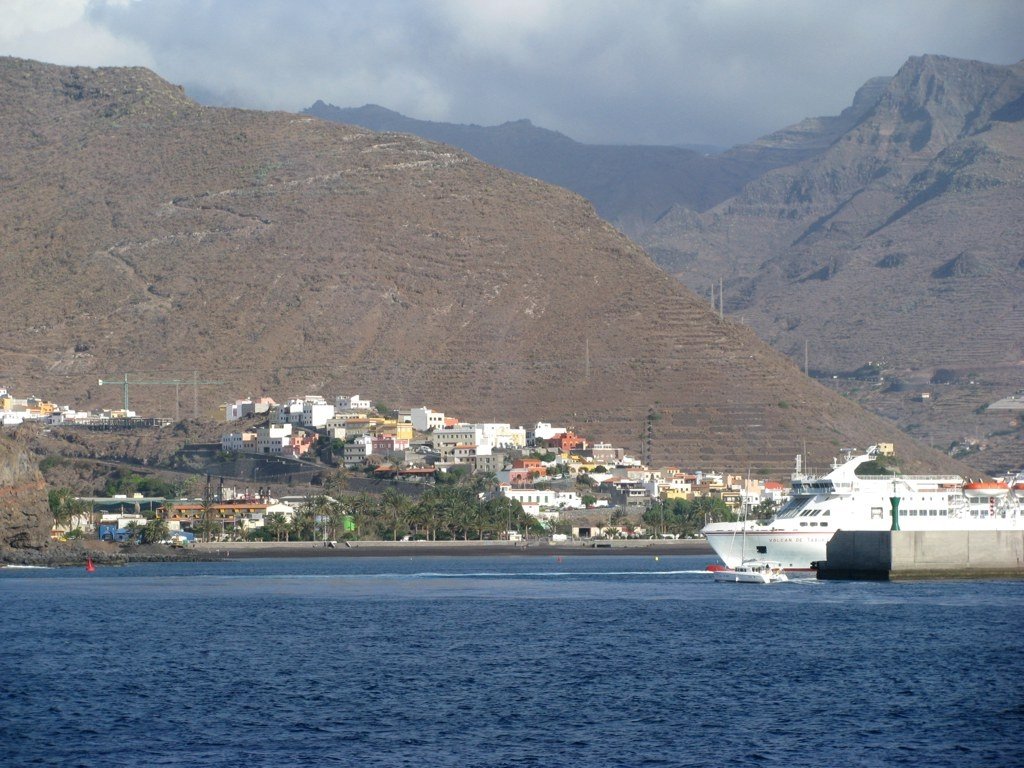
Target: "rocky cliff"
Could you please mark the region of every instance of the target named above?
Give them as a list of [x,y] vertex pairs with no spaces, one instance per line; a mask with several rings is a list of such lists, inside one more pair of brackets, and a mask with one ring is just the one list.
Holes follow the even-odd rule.
[[47,544],[54,519],[49,511],[44,480],[39,471],[36,459],[20,439],[5,434],[0,436],[0,557],[5,550],[41,548]]
[[[1024,64],[1001,66],[937,56],[910,59],[892,79],[861,92],[861,108],[833,126],[842,130],[819,155],[765,174],[730,199],[703,213],[681,208],[664,217],[641,241],[662,265],[692,287],[705,289],[720,276],[725,278],[726,312],[748,323],[776,348],[801,361],[809,347],[809,366],[829,380],[867,364],[880,365],[885,378],[868,387],[846,384],[842,389],[943,448],[966,436],[1001,449],[979,466],[993,473],[1020,464],[1024,433],[1019,424],[978,419],[986,404],[1018,390],[1024,354],[1024,257],[1021,222],[1024,218]],[[954,370],[953,382],[935,388],[936,369]],[[933,396],[924,409],[918,396],[924,390]]]

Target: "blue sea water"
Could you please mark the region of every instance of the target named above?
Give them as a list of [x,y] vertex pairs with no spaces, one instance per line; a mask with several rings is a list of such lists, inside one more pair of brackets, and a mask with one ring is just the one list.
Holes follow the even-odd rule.
[[0,766],[900,766],[1024,766],[1024,582],[853,583],[804,581],[768,586],[713,583],[701,557],[331,558],[133,565],[117,568],[0,571]]

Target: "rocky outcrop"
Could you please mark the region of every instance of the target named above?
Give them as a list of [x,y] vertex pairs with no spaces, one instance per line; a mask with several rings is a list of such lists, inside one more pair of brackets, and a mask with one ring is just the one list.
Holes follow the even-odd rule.
[[16,437],[4,435],[0,437],[0,555],[11,549],[36,549],[44,547],[48,542],[53,519],[48,506],[45,484],[34,457],[23,442]]

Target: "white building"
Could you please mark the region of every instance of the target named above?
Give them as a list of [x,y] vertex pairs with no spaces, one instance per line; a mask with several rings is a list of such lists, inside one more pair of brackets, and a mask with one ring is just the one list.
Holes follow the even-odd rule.
[[324,425],[324,429],[328,437],[332,439],[336,439],[345,440],[347,435],[346,425],[349,417],[335,415],[328,419]]
[[335,402],[335,406],[338,410],[362,412],[370,411],[371,405],[369,400],[360,398],[358,394],[349,396],[341,395],[336,397]]
[[221,442],[222,450],[229,452],[256,452],[257,448],[257,432],[253,431],[245,431],[241,432],[235,432],[222,435]]
[[302,410],[304,403],[302,399],[291,399],[284,403],[278,404],[271,409],[269,420],[271,424],[279,425],[286,424],[301,424],[302,414]]
[[343,453],[343,462],[347,465],[357,465],[362,463],[372,454],[373,446],[373,437],[369,435],[362,435],[355,438],[350,442],[345,443]]
[[547,440],[557,435],[568,431],[563,427],[553,427],[550,423],[538,422],[532,429],[528,431],[526,436],[530,445],[533,445],[537,439]]
[[443,428],[445,417],[443,413],[435,412],[428,408],[424,407],[419,407],[410,409],[410,420],[414,429],[421,432],[425,432]]
[[272,455],[290,454],[292,434],[292,426],[289,422],[285,424],[275,424],[258,429],[256,435],[256,453]]
[[302,398],[290,399],[285,403],[275,406],[271,411],[270,420],[272,424],[289,424],[314,428],[319,428],[325,426],[328,419],[335,415],[335,409],[320,396],[310,395]]
[[232,421],[252,415],[268,413],[276,404],[270,397],[262,397],[255,400],[249,398],[242,400],[237,400],[233,403],[224,404],[225,420]]
[[482,429],[485,438],[493,448],[524,448],[526,444],[526,430],[522,427],[513,428],[509,424],[486,423],[477,425]]
[[450,427],[434,430],[432,438],[433,446],[441,455],[441,461],[446,462],[452,460],[456,446],[476,446],[476,455],[487,455],[497,448],[525,448],[526,433],[523,428],[513,428],[508,424],[488,423],[460,424]]
[[306,427],[315,429],[324,427],[329,419],[335,415],[335,407],[321,399],[318,401],[306,400],[303,405],[301,424]]
[[508,483],[501,483],[498,490],[498,495],[520,502],[525,509],[535,507],[541,511],[568,509],[580,509],[584,508],[580,495],[574,492],[568,491],[561,492],[548,489],[544,490],[533,488],[512,488]]

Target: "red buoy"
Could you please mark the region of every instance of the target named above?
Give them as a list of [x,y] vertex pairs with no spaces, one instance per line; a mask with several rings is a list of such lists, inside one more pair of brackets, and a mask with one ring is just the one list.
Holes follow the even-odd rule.
[[87,558],[86,569],[87,572],[94,572],[96,569],[94,564],[91,558]]

